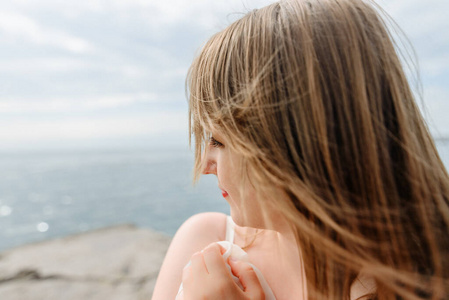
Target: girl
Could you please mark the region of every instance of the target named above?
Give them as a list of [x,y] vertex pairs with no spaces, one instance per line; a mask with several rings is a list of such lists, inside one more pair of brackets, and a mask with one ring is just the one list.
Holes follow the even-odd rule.
[[[214,242],[228,239],[245,250],[251,263],[259,269],[276,299],[449,299],[449,179],[429,132],[417,107],[390,35],[374,4],[367,0],[284,0],[251,12],[211,38],[191,66],[188,81],[190,96],[190,131],[195,136],[196,178],[202,173],[216,175],[224,197],[229,203],[235,227],[223,214],[211,213],[194,216],[181,227],[173,240],[158,277],[153,299],[175,299],[181,281],[183,299],[265,299],[266,293],[254,270],[247,262],[222,259],[223,249]],[[226,265],[239,280],[234,281]]]

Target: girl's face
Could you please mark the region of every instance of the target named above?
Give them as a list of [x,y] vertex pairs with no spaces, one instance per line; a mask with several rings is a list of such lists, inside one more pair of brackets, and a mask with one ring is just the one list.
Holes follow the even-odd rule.
[[205,167],[202,174],[213,174],[217,176],[218,181],[218,185],[222,192],[223,197],[226,199],[230,206],[232,218],[237,225],[263,228],[263,221],[261,217],[260,205],[256,200],[254,187],[249,184],[242,185],[241,170],[241,156],[227,147],[227,142],[224,136],[215,131],[212,133],[206,153],[203,157]]

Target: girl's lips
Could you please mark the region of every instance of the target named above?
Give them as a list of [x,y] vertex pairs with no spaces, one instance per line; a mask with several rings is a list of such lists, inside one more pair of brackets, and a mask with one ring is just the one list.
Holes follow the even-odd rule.
[[222,190],[222,195],[225,199],[228,195],[228,193],[227,192]]

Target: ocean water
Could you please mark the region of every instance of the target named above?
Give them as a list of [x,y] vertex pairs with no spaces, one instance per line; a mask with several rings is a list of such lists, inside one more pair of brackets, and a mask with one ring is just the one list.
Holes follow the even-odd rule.
[[222,197],[215,178],[211,175],[203,177],[197,186],[192,186],[191,173],[193,162],[193,155],[188,149],[153,149],[141,150],[56,152],[14,153],[1,153],[0,158],[0,243],[0,251],[23,244],[85,231],[112,225],[130,223],[143,227],[147,227],[173,235],[178,227],[191,215],[205,211],[218,211],[229,213],[228,205]]
[[[191,183],[191,173],[193,162],[193,155],[188,149],[176,148],[136,150],[104,151],[61,151],[0,153],[0,251],[28,243],[118,224],[130,223],[150,228],[172,235],[181,224],[190,216],[196,213],[207,211],[219,211],[229,214],[229,207],[222,197],[214,175],[204,176],[194,188]],[[444,163],[449,167],[449,141],[438,141],[437,146]]]

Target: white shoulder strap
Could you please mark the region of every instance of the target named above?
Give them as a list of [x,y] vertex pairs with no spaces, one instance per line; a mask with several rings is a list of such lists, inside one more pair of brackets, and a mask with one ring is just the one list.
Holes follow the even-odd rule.
[[235,224],[231,216],[227,216],[226,221],[226,238],[225,240],[231,243],[234,243],[235,228]]

